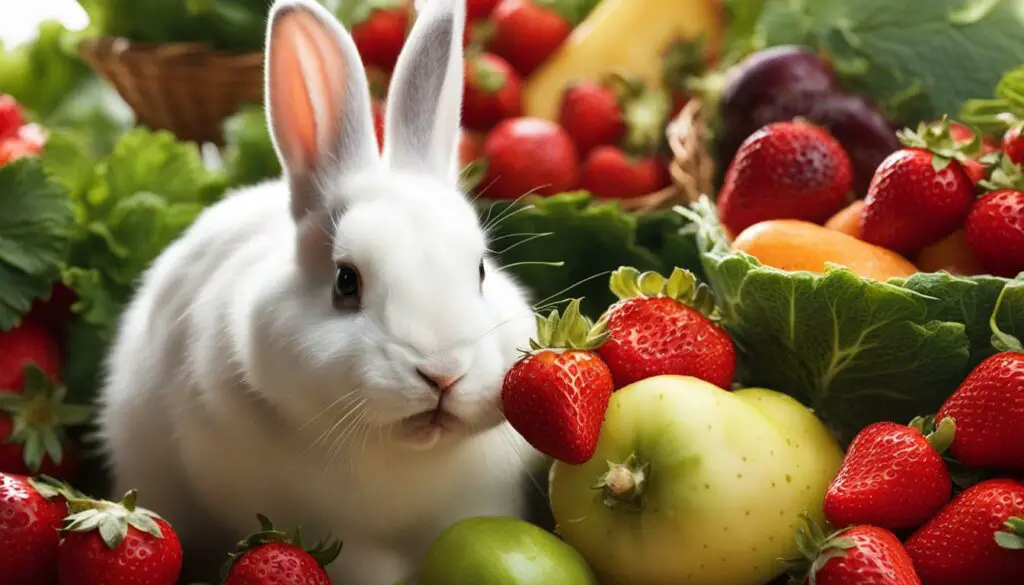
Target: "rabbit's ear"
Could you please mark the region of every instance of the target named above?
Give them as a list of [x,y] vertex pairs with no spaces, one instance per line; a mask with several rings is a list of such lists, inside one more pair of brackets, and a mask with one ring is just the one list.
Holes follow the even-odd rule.
[[386,120],[385,158],[392,168],[429,172],[455,185],[458,177],[458,148],[463,86],[463,38],[466,14],[465,0],[417,0],[417,8],[422,7],[397,63],[389,91]]
[[[313,0],[278,0],[271,9],[267,30],[265,88],[267,120],[276,151],[290,179],[307,182],[328,173],[347,173],[373,163],[378,159],[376,138],[374,133],[369,89],[364,68],[352,38],[331,14]],[[318,189],[293,189],[293,211],[297,217],[322,206]]]

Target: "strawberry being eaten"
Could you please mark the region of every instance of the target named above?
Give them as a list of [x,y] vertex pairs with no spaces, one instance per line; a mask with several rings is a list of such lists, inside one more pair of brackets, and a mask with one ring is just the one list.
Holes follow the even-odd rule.
[[618,389],[643,379],[660,375],[681,375],[697,377],[725,389],[731,389],[736,367],[736,352],[732,340],[724,329],[714,321],[715,309],[710,289],[687,270],[676,268],[668,279],[655,272],[641,273],[632,267],[621,267],[610,278],[610,289],[620,300],[609,308],[600,321],[607,326],[608,340],[597,350],[611,371]]
[[570,302],[561,315],[555,309],[547,317],[537,316],[537,338],[531,341],[530,348],[505,376],[502,392],[504,414],[511,425],[537,450],[557,460],[574,465],[586,463],[595,453],[600,431],[613,389],[612,373],[596,351],[607,338],[607,333],[600,324],[596,325],[580,313],[579,299]]

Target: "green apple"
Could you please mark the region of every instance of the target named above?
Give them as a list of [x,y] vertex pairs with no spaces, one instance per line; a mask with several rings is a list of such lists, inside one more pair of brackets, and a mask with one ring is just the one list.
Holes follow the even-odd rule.
[[433,544],[426,557],[416,582],[421,585],[598,585],[591,570],[578,552],[554,535],[536,526],[514,518],[498,517],[477,517],[461,521],[448,528]]
[[784,572],[782,558],[796,556],[793,534],[804,512],[821,522],[824,491],[841,464],[842,452],[819,420],[803,406],[783,394],[762,389],[730,392],[696,378],[679,376],[658,376],[627,386],[613,395],[600,436],[596,454],[588,463],[577,466],[556,462],[551,471],[550,499],[559,534],[583,555],[604,585],[763,585]]

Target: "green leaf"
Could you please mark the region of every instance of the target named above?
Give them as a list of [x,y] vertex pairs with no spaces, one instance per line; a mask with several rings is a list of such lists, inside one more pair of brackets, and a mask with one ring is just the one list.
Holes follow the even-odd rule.
[[[986,351],[982,347],[991,306],[985,284],[974,286],[951,277],[915,277],[907,286],[864,279],[843,268],[831,267],[822,275],[805,272],[788,272],[765,266],[747,254],[730,252],[711,203],[705,198],[691,210],[682,210],[701,221],[697,239],[706,275],[722,313],[724,325],[734,337],[742,359],[745,382],[786,392],[812,407],[842,439],[848,439],[866,425],[881,420],[909,420],[919,414],[935,411],[969,371],[969,365]],[[979,341],[972,348],[972,335]]]
[[254,184],[281,175],[282,170],[268,132],[263,109],[257,106],[249,106],[230,117],[224,122],[225,150],[224,160],[230,186],[241,186]]
[[[693,232],[684,230],[689,221],[668,210],[636,214],[625,212],[615,203],[598,202],[586,193],[578,192],[546,197],[532,197],[520,203],[478,201],[482,221],[491,237],[490,248],[498,258],[531,291],[535,302],[583,296],[581,311],[596,320],[616,298],[608,286],[610,274],[621,266],[631,266],[641,271],[655,271],[668,275],[676,266],[691,269],[699,278],[702,274]],[[564,266],[558,268],[536,263],[564,261]],[[535,234],[551,234],[539,238]]]
[[0,330],[8,330],[19,322],[22,314],[27,312],[35,299],[47,297],[53,282],[59,278],[61,266],[66,256],[72,216],[66,193],[56,182],[48,180],[39,159],[33,156],[20,159],[0,168],[0,245]]
[[945,113],[956,114],[966,100],[978,97],[979,88],[993,88],[1004,73],[1024,62],[1024,44],[1021,40],[1024,16],[1019,0],[929,0],[925,2],[918,0],[765,0],[754,37],[764,39],[766,44],[798,43],[824,48],[848,87],[891,105],[902,102],[900,111],[894,113],[905,123],[938,118]]
[[0,43],[0,92],[10,94],[25,107],[44,117],[59,106],[73,89],[91,74],[91,69],[76,55],[75,44],[81,33],[71,31],[55,20],[47,20],[39,25],[38,35],[34,39],[9,50]]

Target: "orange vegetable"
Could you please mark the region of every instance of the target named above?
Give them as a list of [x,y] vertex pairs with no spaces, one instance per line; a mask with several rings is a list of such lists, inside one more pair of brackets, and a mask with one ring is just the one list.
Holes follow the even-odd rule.
[[748,253],[766,265],[785,270],[796,271],[824,272],[827,263],[845,266],[858,275],[882,281],[895,277],[907,277],[918,271],[912,263],[894,252],[859,240],[847,234],[812,223],[798,220],[769,220],[752,225],[742,232],[733,243],[733,249]]
[[865,204],[863,199],[858,199],[837,213],[824,224],[826,228],[838,231],[849,235],[859,239],[861,234],[860,225],[860,221]]
[[986,274],[985,270],[971,252],[967,244],[964,230],[958,230],[949,236],[921,250],[916,259],[916,263],[921,271],[928,272],[935,272],[944,270],[953,274],[966,276]]

